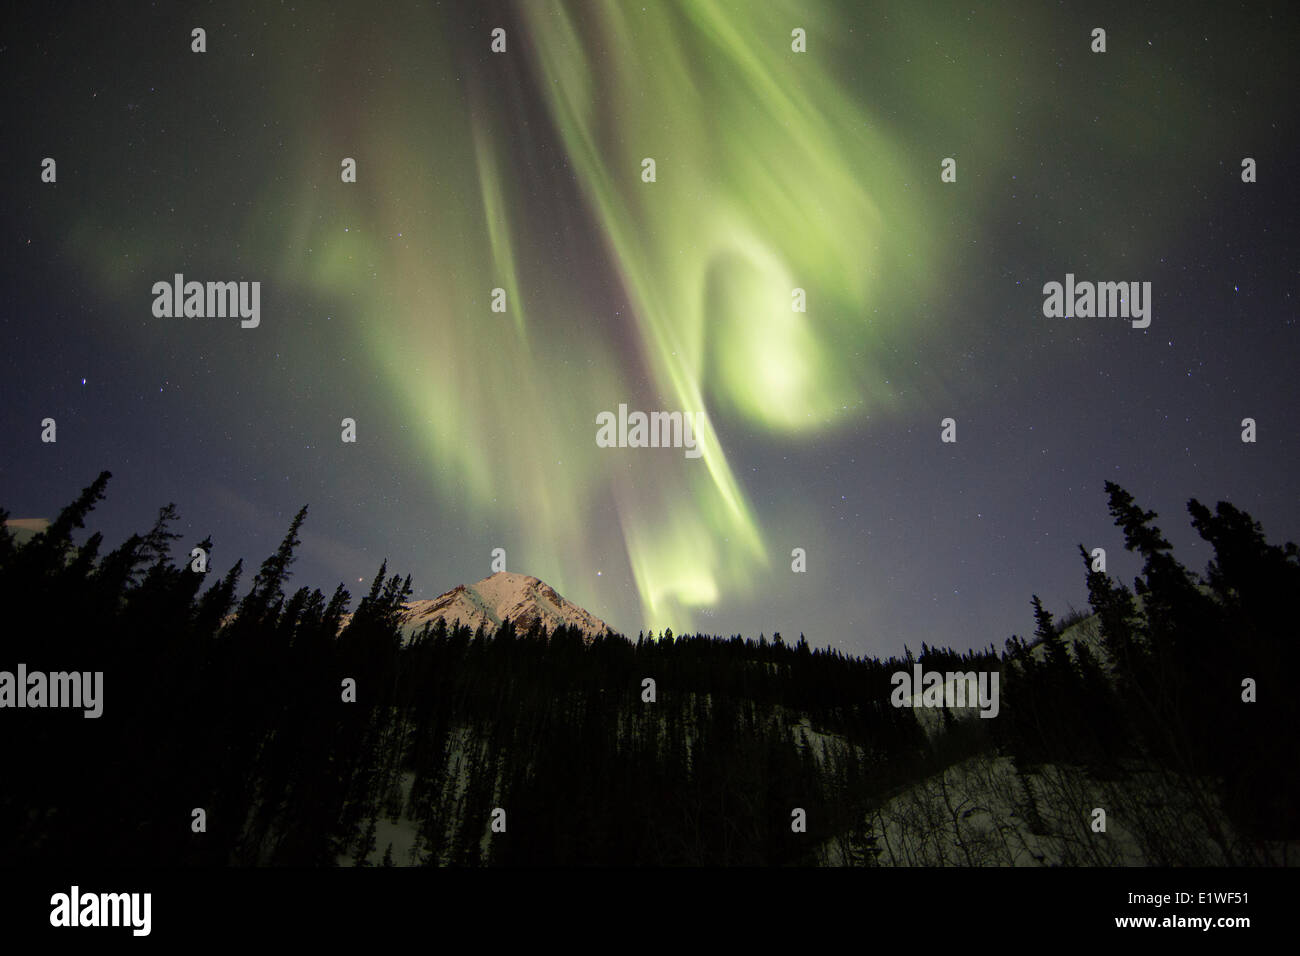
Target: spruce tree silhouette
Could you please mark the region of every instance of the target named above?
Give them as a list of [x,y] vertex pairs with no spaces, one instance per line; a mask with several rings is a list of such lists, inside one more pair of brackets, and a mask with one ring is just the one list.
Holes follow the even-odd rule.
[[[304,506],[240,598],[241,558],[221,574],[175,563],[177,508],[165,505],[153,526],[105,554],[99,533],[75,542],[110,480],[106,471],[23,547],[0,524],[0,598],[14,623],[0,634],[0,671],[103,671],[104,716],[6,706],[2,712],[9,766],[24,768],[0,787],[0,858],[9,863],[212,865],[545,864],[776,865],[818,863],[822,846],[837,843],[850,861],[880,862],[882,835],[864,821],[892,797],[974,756],[1010,755],[1024,778],[1048,763],[1082,767],[1099,779],[1130,780],[1157,772],[1206,797],[1193,807],[1208,838],[1236,863],[1274,862],[1274,841],[1300,837],[1296,698],[1279,684],[1298,664],[1291,599],[1300,588],[1300,557],[1294,544],[1270,545],[1254,519],[1230,505],[1188,504],[1193,526],[1215,551],[1203,580],[1178,563],[1154,519],[1117,485],[1107,485],[1110,513],[1144,566],[1132,590],[1085,565],[1097,647],[1066,637],[1035,594],[1036,641],[1008,640],[1003,654],[923,646],[920,658],[859,659],[806,642],[693,635],[589,640],[575,629],[431,627],[407,634],[403,609],[412,581],[382,564],[353,615],[347,589],[287,588],[308,509]],[[970,721],[947,713],[937,733],[924,731],[913,709],[891,707],[892,675],[917,663],[941,671],[1004,671],[1001,719]],[[1159,862],[1197,862],[1202,851],[1152,838],[1146,842]],[[1032,803],[1037,824],[1070,811],[1041,796]],[[379,858],[381,818],[406,829],[405,843],[386,830]],[[807,834],[790,830],[795,806],[807,812]],[[506,831],[491,830],[492,810],[507,810]],[[655,702],[641,699],[646,676],[658,682]],[[193,809],[204,810],[206,830],[191,828]],[[213,540],[198,541],[212,564]]]

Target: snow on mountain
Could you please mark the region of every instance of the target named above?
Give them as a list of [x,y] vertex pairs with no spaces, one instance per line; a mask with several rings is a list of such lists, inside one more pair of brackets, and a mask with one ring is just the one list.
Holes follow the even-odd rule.
[[611,632],[606,624],[582,608],[570,602],[538,578],[517,573],[497,572],[471,586],[460,585],[433,600],[415,600],[407,603],[403,629],[409,635],[440,619],[450,627],[457,621],[476,630],[481,623],[487,631],[495,630],[508,618],[523,632],[537,622],[549,632],[565,625],[578,628],[590,638]]
[[16,546],[23,546],[38,534],[48,529],[50,521],[44,518],[7,519],[4,524],[14,539]]

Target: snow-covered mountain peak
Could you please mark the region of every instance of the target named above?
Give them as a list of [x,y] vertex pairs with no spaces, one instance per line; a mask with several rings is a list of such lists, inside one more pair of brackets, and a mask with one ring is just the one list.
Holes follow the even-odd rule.
[[590,637],[610,632],[606,624],[582,608],[570,602],[539,578],[517,573],[497,572],[471,586],[459,585],[436,599],[407,602],[405,629],[412,633],[441,618],[449,627],[457,621],[476,629],[481,624],[487,630],[495,630],[507,619],[511,620],[519,631],[526,631],[536,622],[549,632],[566,625],[576,627]]

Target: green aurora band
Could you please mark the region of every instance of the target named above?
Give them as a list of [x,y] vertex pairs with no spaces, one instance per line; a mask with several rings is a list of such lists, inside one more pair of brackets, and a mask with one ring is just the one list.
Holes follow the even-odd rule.
[[[998,73],[973,49],[1044,28],[1046,14],[986,15],[979,24],[920,5],[887,5],[890,58],[866,63],[859,47],[870,35],[857,4],[812,7],[792,2],[527,3],[518,3],[505,56],[488,53],[487,27],[470,31],[449,12],[367,7],[337,16],[326,29],[291,35],[268,83],[286,127],[274,132],[283,150],[258,171],[228,160],[224,188],[256,196],[243,208],[197,204],[215,236],[237,236],[242,271],[330,306],[357,328],[411,454],[442,500],[513,529],[510,567],[538,574],[580,603],[599,604],[591,571],[620,534],[646,623],[684,628],[698,609],[753,593],[788,571],[790,546],[818,544],[770,532],[798,510],[797,493],[757,514],[727,450],[730,443],[781,442],[798,450],[902,410],[901,394],[945,395],[949,387],[940,371],[897,359],[898,348],[944,340],[935,302],[961,275],[954,236],[971,234],[1001,194],[993,190],[1013,99],[1029,124],[1063,107],[1032,74],[1042,63]],[[129,229],[130,210],[82,217],[69,241],[112,293],[124,295],[119,258],[126,249],[150,276],[170,276],[186,228],[154,221]],[[663,450],[606,450],[595,445],[595,415],[622,402],[634,409],[706,411],[702,459]],[[540,249],[580,234],[604,258],[560,275]],[[939,180],[939,160],[957,156],[965,205],[957,212]],[[558,145],[582,203],[566,202],[554,155],[534,165],[543,144]],[[541,97],[550,129],[528,128],[527,96]],[[358,159],[358,184],[340,184],[337,165],[344,155]],[[1126,111],[1121,76],[1101,94],[1115,111]],[[920,115],[933,138],[907,139],[903,123]],[[490,312],[490,289],[507,290],[508,315]],[[807,30],[809,53],[791,52],[791,28]],[[616,320],[605,306],[612,287],[629,310]],[[1112,243],[1103,225],[1069,242]],[[1153,136],[1130,145],[1145,160],[1158,150]],[[807,290],[808,312],[790,309],[795,286]],[[657,161],[657,183],[641,181],[645,157]],[[1139,228],[1125,237],[1131,250],[1150,240]],[[601,509],[615,509],[617,520],[592,521]],[[1119,185],[1106,202],[1132,201]]]

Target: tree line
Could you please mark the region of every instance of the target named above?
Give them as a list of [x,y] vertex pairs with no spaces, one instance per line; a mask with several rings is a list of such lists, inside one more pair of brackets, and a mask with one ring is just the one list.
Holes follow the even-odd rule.
[[[1295,742],[1286,740],[1296,704],[1277,681],[1296,662],[1285,599],[1299,582],[1295,546],[1268,546],[1255,522],[1229,506],[1193,509],[1193,522],[1217,553],[1204,581],[1174,562],[1168,545],[1123,490],[1109,485],[1112,516],[1147,563],[1134,592],[1089,570],[1090,599],[1102,632],[1104,656],[1065,647],[1051,616],[1036,601],[1037,639],[964,653],[922,645],[920,657],[861,658],[774,637],[584,635],[576,630],[517,629],[509,620],[494,633],[440,622],[409,636],[402,615],[412,584],[382,564],[351,615],[352,596],[341,583],[331,594],[289,584],[306,507],[240,596],[241,560],[220,578],[174,562],[176,508],[165,505],[153,527],[104,554],[101,534],[73,542],[108,485],[104,472],[42,532],[22,547],[0,529],[0,602],[9,619],[0,638],[0,669],[104,671],[104,716],[86,721],[79,712],[0,710],[6,769],[0,792],[0,861],[167,865],[500,864],[800,865],[822,862],[828,841],[844,843],[848,862],[872,862],[878,850],[864,820],[892,796],[976,754],[1002,752],[1029,769],[1056,760],[1115,775],[1154,765],[1213,784],[1206,821],[1262,841],[1295,831]],[[945,712],[942,733],[926,732],[911,709],[890,707],[891,676],[916,662],[931,670],[1003,670],[1003,708],[998,720],[963,720]],[[1250,675],[1260,682],[1259,703],[1242,703],[1240,681]]]

